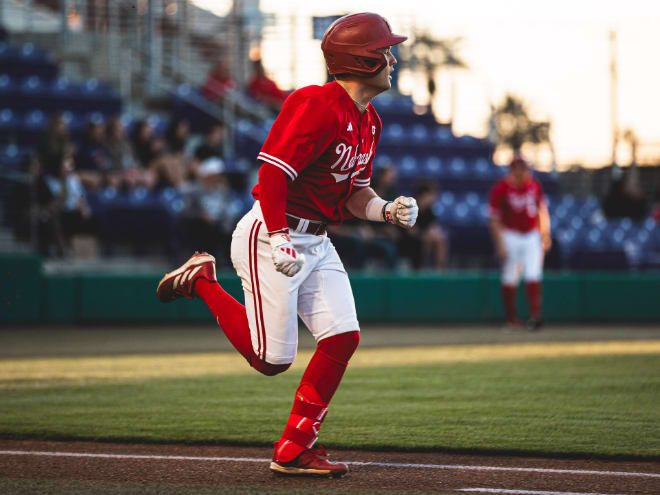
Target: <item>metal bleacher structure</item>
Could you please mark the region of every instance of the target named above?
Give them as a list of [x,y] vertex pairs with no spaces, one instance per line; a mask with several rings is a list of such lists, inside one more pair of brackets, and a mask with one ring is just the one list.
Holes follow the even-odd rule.
[[[439,196],[433,208],[439,222],[448,234],[451,255],[457,266],[494,267],[492,247],[487,228],[488,213],[487,200],[489,188],[505,174],[505,169],[492,163],[493,144],[486,139],[453,135],[450,126],[438,124],[430,112],[420,115],[414,112],[411,98],[397,94],[383,94],[373,101],[385,125],[374,165],[376,169],[392,162],[397,168],[402,192],[410,194],[421,180],[438,184]],[[9,198],[15,186],[30,180],[25,163],[54,112],[64,112],[74,139],[78,137],[85,122],[120,115],[129,129],[135,117],[129,112],[121,113],[126,106],[124,98],[111,86],[93,77],[78,81],[60,76],[60,67],[50,52],[32,43],[0,41],[0,196],[3,200],[2,223],[5,229],[15,227]],[[547,259],[549,268],[590,269],[624,269],[657,266],[660,258],[660,229],[652,218],[636,222],[629,219],[609,220],[603,215],[599,199],[593,195],[579,196],[561,193],[557,175],[535,172],[548,197],[553,228],[554,247]],[[124,193],[108,188],[89,195],[90,204],[100,220],[102,241],[109,243],[128,241],[138,244],[148,241],[155,242],[171,251],[178,249],[177,220],[183,205],[178,191],[169,189],[155,193],[140,188]],[[232,122],[233,148],[226,158],[229,170],[236,174],[248,174],[254,171],[256,155],[272,121],[249,112],[247,116],[235,116]],[[188,118],[198,131],[211,120],[226,120],[222,110],[207,111],[209,106],[193,83],[177,83],[168,94],[171,101],[171,115]],[[164,116],[155,114],[148,117],[157,132],[163,132],[166,122]],[[235,198],[238,211],[249,208],[248,190]]]

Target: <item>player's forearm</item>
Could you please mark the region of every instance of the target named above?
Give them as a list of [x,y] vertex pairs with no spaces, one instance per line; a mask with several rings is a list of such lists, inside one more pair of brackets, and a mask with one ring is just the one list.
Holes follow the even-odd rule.
[[260,168],[259,175],[259,182],[260,188],[259,199],[266,227],[268,232],[273,232],[288,228],[285,213],[286,206],[287,178],[284,172],[276,167],[268,165],[264,165]]
[[[382,217],[382,212],[380,219],[376,214],[369,215],[369,209],[374,210],[375,203],[369,203],[375,198],[377,202],[381,205],[380,208],[382,211],[382,204],[386,203],[386,201],[381,199],[372,188],[368,187],[359,189],[350,196],[346,203],[346,207],[353,216],[365,220],[385,221]],[[376,218],[370,218],[370,216],[375,217]]]
[[551,229],[549,213],[547,207],[543,206],[539,210],[539,228],[542,238],[550,236]]

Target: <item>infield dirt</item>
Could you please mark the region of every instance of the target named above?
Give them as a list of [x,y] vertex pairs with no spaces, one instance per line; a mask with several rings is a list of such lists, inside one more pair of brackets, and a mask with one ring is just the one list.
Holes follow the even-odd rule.
[[[332,452],[334,458],[351,463],[351,472],[342,479],[310,478],[282,478],[269,473],[267,460],[272,453],[270,449],[220,446],[144,445],[109,443],[34,441],[29,440],[1,440],[1,451],[102,454],[128,457],[86,457],[12,454],[0,453],[0,477],[17,480],[42,480],[104,482],[147,485],[154,484],[170,486],[178,493],[195,493],[195,487],[230,488],[237,493],[257,490],[263,493],[306,493],[355,491],[362,493],[465,493],[465,489],[513,490],[505,493],[518,493],[522,491],[561,492],[595,494],[660,494],[660,463],[521,457],[457,455],[438,453],[415,453],[342,451]],[[561,470],[565,472],[482,469],[483,468],[531,468],[543,470]],[[188,458],[155,459],[146,457],[136,458],[131,456],[176,456]],[[188,459],[191,457],[227,457],[235,460]],[[597,471],[601,474],[568,472],[567,471]],[[399,464],[395,466],[382,466],[382,462]],[[402,464],[422,464],[427,466],[406,466]],[[646,475],[628,475],[620,473],[642,473]],[[358,463],[379,463],[374,465]]]

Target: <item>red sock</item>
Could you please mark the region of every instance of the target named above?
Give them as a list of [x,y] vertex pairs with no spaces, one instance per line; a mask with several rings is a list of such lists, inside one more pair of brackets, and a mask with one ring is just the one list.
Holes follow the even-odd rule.
[[337,389],[345,371],[349,360],[359,343],[359,332],[355,331],[337,335],[321,340],[307,367],[295,396],[294,403],[287,425],[281,438],[277,445],[275,457],[278,461],[287,462],[293,459],[306,449],[311,448],[317,439],[318,431],[326,415],[328,405]]
[[195,283],[195,292],[206,304],[214,316],[219,325],[231,343],[246,359],[253,368],[265,375],[272,376],[282,372],[289,368],[290,364],[284,364],[274,365],[260,359],[254,352],[252,345],[248,320],[245,306],[241,304],[230,295],[216,282],[210,282],[200,277]]
[[541,285],[540,281],[534,281],[532,282],[526,282],[526,291],[528,302],[530,309],[530,314],[531,318],[537,319],[541,319]]
[[250,332],[245,306],[241,304],[225,291],[222,288],[217,282],[210,282],[201,278],[195,282],[195,292],[206,304],[216,319],[219,325],[233,346],[249,361],[254,353],[252,347]]
[[517,321],[516,310],[516,300],[515,302],[517,286],[503,285],[501,287],[501,295],[506,317],[508,323],[513,323]]

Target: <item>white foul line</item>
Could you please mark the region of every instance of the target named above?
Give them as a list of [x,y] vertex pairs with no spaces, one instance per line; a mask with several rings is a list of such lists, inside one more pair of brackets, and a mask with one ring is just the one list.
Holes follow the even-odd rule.
[[[584,470],[537,468],[490,466],[426,464],[382,462],[343,461],[347,464],[358,466],[429,469],[452,470],[497,471],[530,472],[587,475],[637,477],[660,478],[660,474],[654,473]],[[77,457],[123,459],[170,460],[245,462],[254,462],[258,463],[269,462],[272,459],[262,458],[218,457],[149,455],[125,454],[82,453],[68,452],[31,451],[11,450],[0,450],[0,455],[50,456],[55,457]]]
[[604,494],[577,492],[569,492],[549,491],[527,490],[498,489],[494,488],[466,488],[464,489],[457,489],[457,491],[467,492],[482,493],[512,494],[519,495],[606,495]]
[[530,472],[568,474],[618,476],[628,476],[660,478],[660,474],[652,473],[625,472],[609,471],[581,470],[540,468],[511,467],[491,466],[457,465],[419,464],[397,463],[365,462],[344,462],[347,464],[367,466],[390,467],[418,468],[435,469],[453,469],[464,470],[487,471],[505,471]]

